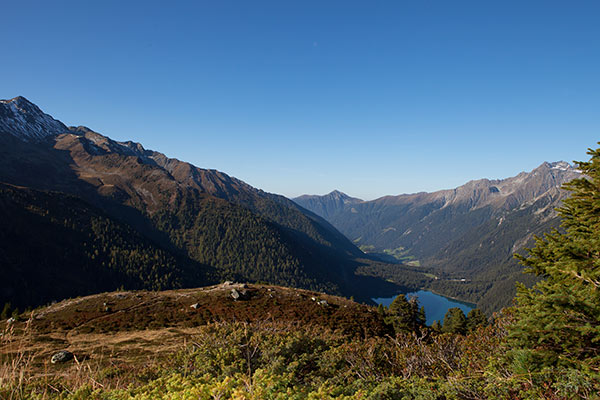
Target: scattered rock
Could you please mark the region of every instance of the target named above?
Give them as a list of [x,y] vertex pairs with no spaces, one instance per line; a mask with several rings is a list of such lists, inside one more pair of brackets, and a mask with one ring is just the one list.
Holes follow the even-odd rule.
[[74,358],[74,354],[70,352],[65,350],[61,350],[53,355],[51,359],[51,363],[53,364],[66,362]]
[[222,284],[225,286],[229,286],[233,284],[233,282],[231,281],[226,281]]
[[198,309],[200,305],[198,304],[200,303],[194,303],[196,304],[192,304],[190,307],[194,309]]
[[244,300],[248,298],[248,294],[246,290],[241,290],[239,291],[235,289],[232,289],[231,292],[231,297],[235,300]]
[[327,301],[325,300],[320,300],[322,301],[318,301],[317,304],[323,306],[327,306],[329,305]]
[[312,302],[313,301],[314,301],[318,300],[314,297],[311,297]]
[[241,283],[241,288],[245,288],[244,289],[248,287],[249,286],[245,283],[243,283],[242,285]]
[[10,325],[16,322],[16,319],[14,317],[10,317],[7,321],[7,325]]

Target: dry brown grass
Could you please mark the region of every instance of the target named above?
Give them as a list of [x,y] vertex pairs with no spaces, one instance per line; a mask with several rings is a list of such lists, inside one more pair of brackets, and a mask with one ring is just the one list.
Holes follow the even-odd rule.
[[[206,288],[159,292],[114,292],[67,300],[36,311],[27,317],[27,321],[18,321],[10,325],[0,322],[5,327],[0,343],[0,400],[24,399],[23,388],[35,387],[42,399],[54,392],[72,392],[83,386],[106,389],[125,388],[133,383],[152,379],[159,366],[186,346],[206,324],[217,322],[252,322],[263,321],[288,327],[311,325],[363,335],[365,327],[384,327],[373,308],[357,304],[346,299],[308,291],[261,285],[249,285],[245,288],[251,295],[249,300],[235,301],[229,296],[232,288],[242,289],[240,285],[218,285]],[[68,350],[75,355],[74,360],[61,364],[51,364],[50,359],[59,350]],[[327,300],[328,306],[319,306],[313,298]],[[196,310],[189,306],[196,303],[200,304]]]
[[0,346],[9,350],[7,354],[0,352],[0,388],[5,388],[8,393],[8,400],[23,398],[23,388],[30,383],[32,378],[30,373],[32,364],[35,356],[27,344],[30,340],[31,331],[31,325],[33,321],[33,315],[31,315],[22,328],[18,335],[16,332],[16,324],[5,322],[5,327],[0,338]]
[[[117,332],[113,334],[71,334],[67,343],[61,338],[54,338],[50,335],[37,335],[30,327],[33,319],[29,318],[25,329],[16,328],[14,324],[4,330],[0,350],[0,399],[5,400],[27,399],[24,389],[34,387],[43,398],[51,392],[73,392],[83,386],[106,389],[125,388],[146,375],[151,377],[159,364],[167,358],[182,349],[194,330],[166,328],[155,330]],[[55,352],[64,349],[74,352],[74,359],[64,364],[52,364],[50,359]]]

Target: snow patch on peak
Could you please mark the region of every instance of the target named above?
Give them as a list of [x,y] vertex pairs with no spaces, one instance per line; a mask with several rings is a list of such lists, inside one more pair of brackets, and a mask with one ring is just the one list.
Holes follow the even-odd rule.
[[30,102],[24,97],[16,97],[9,100],[0,100],[0,134],[5,133],[10,134],[22,140],[28,141],[45,139],[44,138],[64,133],[69,131],[67,127],[59,121],[44,113],[34,104]]
[[563,171],[566,171],[572,169],[572,167],[568,162],[562,161],[558,161],[560,162],[555,162],[550,164],[552,170],[553,169],[559,170]]

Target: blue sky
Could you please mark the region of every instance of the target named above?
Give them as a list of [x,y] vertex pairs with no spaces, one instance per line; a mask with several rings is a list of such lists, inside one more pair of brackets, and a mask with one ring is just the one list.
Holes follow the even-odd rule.
[[383,195],[452,188],[475,178],[504,178],[535,167],[544,161],[587,159],[585,151],[600,139],[600,3],[596,1],[330,1],[203,1],[185,2],[145,1],[56,1],[5,2],[0,18],[3,34],[0,68],[0,99],[23,95],[60,120],[71,125],[85,125],[115,139],[140,141],[144,146],[202,167],[221,170],[264,190],[294,196],[306,193],[323,194],[335,189],[369,200]]

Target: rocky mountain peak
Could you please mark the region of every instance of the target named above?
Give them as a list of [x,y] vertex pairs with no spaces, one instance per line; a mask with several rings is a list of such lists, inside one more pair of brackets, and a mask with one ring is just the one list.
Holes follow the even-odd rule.
[[22,140],[29,141],[41,140],[49,136],[53,136],[63,133],[68,132],[68,128],[61,122],[44,113],[34,104],[21,95],[12,99],[6,100],[0,100],[0,134],[10,134]]
[[328,196],[337,199],[343,199],[348,198],[350,197],[346,194],[338,190],[334,190],[327,195]]
[[349,195],[336,189],[329,193],[324,195],[303,195],[298,197],[293,201],[297,200],[301,202],[306,201],[332,202],[343,204],[355,203],[362,202],[363,200],[349,196]]
[[570,170],[574,170],[574,167],[569,163],[565,161],[559,161],[557,162],[549,163],[550,168],[564,171]]
[[351,197],[344,193],[338,190],[335,190],[325,195],[303,195],[292,200],[297,203],[297,204],[314,212],[318,215],[327,218],[341,210],[346,206],[363,202],[361,199]]

